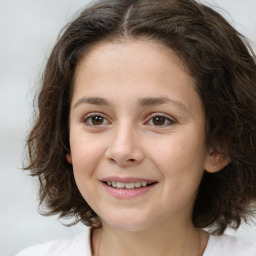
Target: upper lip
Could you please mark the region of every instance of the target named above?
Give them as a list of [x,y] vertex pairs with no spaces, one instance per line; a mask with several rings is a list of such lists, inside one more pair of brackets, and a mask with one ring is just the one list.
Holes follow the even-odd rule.
[[101,181],[106,182],[110,182],[115,181],[113,182],[129,183],[140,182],[144,182],[153,183],[158,181],[150,179],[145,178],[131,177],[124,177],[112,176],[108,176],[108,177],[101,179]]

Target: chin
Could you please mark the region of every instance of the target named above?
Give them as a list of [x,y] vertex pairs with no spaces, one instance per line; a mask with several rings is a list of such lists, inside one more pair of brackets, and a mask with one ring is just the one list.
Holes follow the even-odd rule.
[[128,231],[133,232],[140,231],[144,230],[148,228],[151,223],[152,226],[152,222],[146,218],[142,218],[144,217],[140,216],[141,217],[132,215],[126,216],[124,213],[122,216],[122,214],[118,216],[112,215],[111,217],[107,217],[103,220],[102,218],[103,227],[105,225],[109,226],[114,229],[122,231]]

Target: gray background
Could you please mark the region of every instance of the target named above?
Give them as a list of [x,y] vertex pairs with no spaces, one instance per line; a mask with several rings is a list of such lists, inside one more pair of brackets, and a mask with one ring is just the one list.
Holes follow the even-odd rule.
[[[74,227],[68,228],[64,226],[54,217],[42,217],[37,212],[37,183],[23,171],[21,171],[24,143],[26,135],[31,123],[33,97],[35,90],[35,85],[39,83],[39,75],[61,28],[73,17],[80,8],[85,6],[91,1],[79,0],[0,0],[0,102],[0,168],[1,172],[0,189],[0,256],[8,256],[27,246],[52,239],[67,236],[74,233],[79,232],[85,228],[80,224]],[[216,0],[215,4],[226,10],[218,9],[233,25],[253,42],[254,50],[256,46],[256,0]],[[243,225],[236,235],[248,240],[256,240],[256,226],[250,227]]]

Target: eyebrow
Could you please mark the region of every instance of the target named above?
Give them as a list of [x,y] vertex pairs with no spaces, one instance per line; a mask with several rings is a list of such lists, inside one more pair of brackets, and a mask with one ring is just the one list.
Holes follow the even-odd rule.
[[[138,102],[139,106],[143,107],[156,106],[167,104],[170,104],[175,105],[184,111],[187,111],[187,109],[185,105],[181,102],[177,100],[165,97],[145,97],[147,98],[142,98],[138,100]],[[112,105],[107,99],[99,97],[83,97],[76,102],[73,108],[75,108],[80,105],[83,104],[87,104],[108,106]]]
[[111,105],[109,102],[109,101],[104,98],[98,97],[84,97],[80,99],[75,103],[75,104],[73,108],[75,108],[80,105],[83,104],[101,105],[106,105],[104,106]]
[[165,97],[146,97],[148,98],[143,98],[139,100],[139,104],[141,107],[152,106],[156,106],[160,105],[169,104],[175,105],[180,108],[184,110],[187,110],[186,106],[181,102],[177,100]]

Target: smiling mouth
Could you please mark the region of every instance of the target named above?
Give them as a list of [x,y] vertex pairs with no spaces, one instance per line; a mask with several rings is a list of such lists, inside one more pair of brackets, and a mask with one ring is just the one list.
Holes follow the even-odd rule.
[[145,182],[147,181],[139,182],[133,182],[125,183],[113,181],[105,181],[104,183],[109,186],[114,188],[121,189],[138,189],[144,187],[152,186],[152,185],[156,183],[154,182]]

